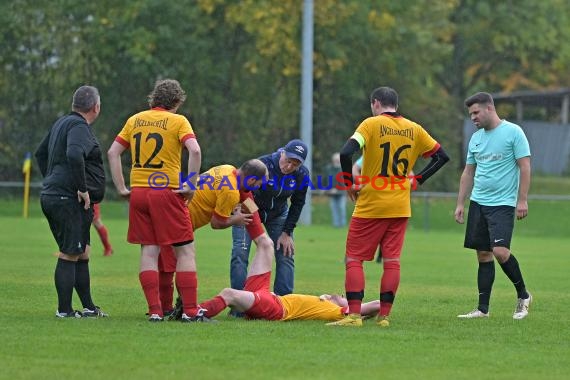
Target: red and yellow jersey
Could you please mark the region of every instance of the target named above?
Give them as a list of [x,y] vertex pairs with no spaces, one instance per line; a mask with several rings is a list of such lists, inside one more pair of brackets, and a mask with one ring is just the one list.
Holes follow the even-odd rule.
[[150,187],[153,179],[153,173],[160,172],[162,176],[161,180],[168,182],[167,188],[179,188],[179,183],[181,168],[181,158],[182,148],[186,139],[195,138],[193,130],[188,120],[184,116],[167,111],[161,108],[155,108],[135,114],[129,118],[115,140],[131,150],[132,168],[131,166],[130,187]]
[[360,190],[353,215],[362,218],[382,218],[411,217],[410,194],[410,182],[406,177],[413,167],[419,156],[429,156],[439,148],[439,144],[418,124],[407,119],[396,113],[383,113],[383,114],[365,119],[357,128],[352,138],[358,142],[363,150],[362,178],[369,181]]
[[205,225],[210,223],[211,219],[214,214],[221,219],[225,219],[229,218],[234,208],[240,201],[240,192],[238,186],[236,174],[236,168],[230,165],[221,165],[212,168],[201,174],[196,187],[197,188],[191,201],[188,206],[193,227],[197,229]]
[[284,310],[284,314],[283,321],[292,320],[315,320],[334,321],[342,319],[345,315],[346,309],[327,300],[322,300],[317,296],[297,294],[291,294],[278,297]]

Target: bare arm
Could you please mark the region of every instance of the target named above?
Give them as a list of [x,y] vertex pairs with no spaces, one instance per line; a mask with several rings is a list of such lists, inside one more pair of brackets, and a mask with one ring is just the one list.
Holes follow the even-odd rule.
[[234,225],[241,226],[246,226],[251,222],[253,218],[253,214],[241,212],[241,204],[234,209],[232,214],[229,218],[221,219],[218,215],[214,213],[210,221],[210,224],[213,229],[224,229]]
[[355,162],[352,167],[352,174],[353,178],[357,177],[361,175],[361,167]]
[[196,188],[197,181],[199,176],[201,164],[201,149],[196,139],[194,138],[190,138],[184,142],[186,148],[189,152],[188,167],[188,183],[180,184],[180,190],[173,190],[174,192],[182,194],[189,202],[192,198]]
[[[368,302],[362,303],[361,309],[361,316],[368,316],[372,317],[377,315],[379,311],[380,307],[380,301],[378,300]],[[346,299],[342,296],[334,294],[332,295],[324,294],[318,297],[322,300],[327,300],[341,307],[348,307],[348,303]]]
[[373,300],[375,301],[365,302],[367,303],[362,303],[361,308],[361,315],[364,316],[368,316],[373,317],[377,315],[380,309],[380,301],[378,300]]
[[121,154],[127,149],[118,142],[114,141],[111,146],[107,153],[109,164],[113,182],[119,194],[123,197],[128,198],[131,192],[127,188],[125,182],[122,170],[121,158]]
[[516,211],[517,219],[522,219],[526,217],[528,213],[528,203],[527,201],[531,178],[531,172],[530,157],[526,156],[528,157],[523,157],[517,160],[517,164],[520,170],[520,175],[518,195],[517,202]]
[[471,164],[467,164],[461,176],[459,189],[456,207],[455,214],[454,212],[456,222],[462,224],[464,223],[464,204],[467,197],[471,192],[473,187],[475,171],[476,166]]

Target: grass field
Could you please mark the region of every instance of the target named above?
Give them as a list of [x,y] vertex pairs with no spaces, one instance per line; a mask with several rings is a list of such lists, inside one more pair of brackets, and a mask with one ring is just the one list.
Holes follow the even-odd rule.
[[[127,224],[123,204],[106,203],[103,214],[115,248],[115,255],[105,259],[97,235],[93,231],[92,284],[95,302],[112,315],[109,319],[87,320],[56,320],[54,313],[57,306],[53,278],[55,244],[45,221],[34,203],[29,220],[13,215],[18,208],[11,202],[0,202],[0,267],[2,311],[0,317],[2,370],[0,378],[10,379],[84,377],[92,379],[107,378],[299,379],[383,378],[412,379],[567,379],[570,368],[570,333],[567,310],[570,300],[568,292],[568,236],[563,229],[552,231],[551,225],[566,225],[565,204],[534,206],[536,221],[531,217],[517,226],[513,247],[535,299],[528,318],[521,321],[512,320],[516,292],[498,267],[491,303],[491,317],[487,320],[458,321],[455,315],[472,310],[476,302],[476,262],[473,254],[462,248],[463,228],[450,222],[448,203],[431,205],[431,230],[427,234],[417,216],[408,233],[402,260],[402,280],[392,315],[392,325],[387,329],[378,328],[369,320],[362,329],[325,327],[322,322],[274,322],[233,320],[222,314],[218,324],[147,323],[144,314],[146,305],[138,281],[138,248],[125,242]],[[346,231],[322,225],[301,227],[296,230],[297,262],[296,291],[304,293],[343,292],[344,282],[343,254]],[[196,233],[200,299],[212,296],[229,283],[230,231],[215,231],[205,228]],[[366,300],[376,298],[381,265],[367,262]]]

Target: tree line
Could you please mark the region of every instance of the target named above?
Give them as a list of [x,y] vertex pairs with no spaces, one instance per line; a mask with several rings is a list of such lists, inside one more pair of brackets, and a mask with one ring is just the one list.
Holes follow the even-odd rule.
[[[177,78],[189,96],[179,111],[190,119],[203,150],[203,169],[222,163],[240,164],[244,160],[269,152],[299,136],[302,0],[182,0],[174,2],[147,0],[81,2],[76,0],[2,0],[0,19],[0,180],[20,180],[23,154],[34,149],[57,117],[69,112],[72,93],[82,83],[98,87],[102,97],[102,113],[93,127],[104,148],[108,147],[129,115],[148,107],[146,97],[157,78]],[[400,113],[421,123],[439,140],[456,163],[428,187],[441,190],[454,187],[461,158],[462,124],[466,115],[462,100],[475,91],[501,92],[528,89],[537,90],[569,86],[570,53],[570,4],[565,0],[420,0],[408,1],[348,0],[314,0],[314,41],[313,158],[315,175],[321,173],[333,152],[338,151],[360,121],[370,114],[368,96],[373,88],[386,84],[400,92]],[[36,168],[34,180],[40,179]]]

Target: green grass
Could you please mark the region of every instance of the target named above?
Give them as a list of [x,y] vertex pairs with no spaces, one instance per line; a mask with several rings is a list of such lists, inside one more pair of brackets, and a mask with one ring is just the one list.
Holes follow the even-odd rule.
[[537,175],[533,175],[531,183],[530,194],[570,194],[570,176],[556,176]]
[[[498,267],[491,303],[491,317],[487,320],[458,321],[456,315],[470,310],[476,303],[476,260],[473,253],[462,248],[463,228],[443,216],[428,233],[411,225],[404,247],[401,284],[392,315],[392,325],[387,329],[378,328],[369,320],[362,329],[326,327],[321,321],[276,322],[229,320],[225,313],[217,317],[219,324],[189,325],[175,323],[149,324],[144,316],[146,306],[138,280],[138,247],[125,243],[127,224],[124,205],[109,202],[102,211],[115,249],[115,256],[104,258],[98,237],[93,231],[92,284],[94,300],[111,314],[111,318],[94,320],[55,320],[56,295],[53,283],[53,271],[56,259],[51,255],[56,249],[47,224],[34,204],[31,219],[5,215],[18,208],[1,202],[0,267],[2,311],[0,317],[2,370],[0,378],[13,379],[71,377],[138,379],[142,378],[269,379],[341,379],[345,378],[452,379],[490,378],[497,379],[566,379],[570,368],[570,334],[566,309],[570,303],[567,248],[570,241],[565,235],[555,236],[522,233],[518,224],[513,246],[535,300],[529,318],[514,322],[511,317],[515,302],[515,291]],[[343,254],[346,230],[322,226],[299,226],[296,232],[297,257],[296,290],[304,293],[343,292],[344,282]],[[215,231],[205,228],[196,232],[200,298],[210,297],[229,284],[230,230]],[[366,300],[377,297],[381,265],[366,263]],[[450,211],[434,205],[434,214],[445,215]],[[554,212],[537,208],[535,216]],[[436,226],[446,220],[448,231]],[[566,223],[562,216],[557,223]]]

